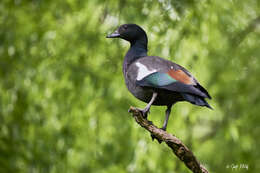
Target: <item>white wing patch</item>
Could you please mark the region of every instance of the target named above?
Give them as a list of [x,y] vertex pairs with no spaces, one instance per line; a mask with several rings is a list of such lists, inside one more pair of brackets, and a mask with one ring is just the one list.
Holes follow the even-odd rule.
[[139,62],[137,62],[136,65],[138,68],[137,80],[140,80],[152,73],[156,72],[155,68],[154,70],[150,70],[144,65]]

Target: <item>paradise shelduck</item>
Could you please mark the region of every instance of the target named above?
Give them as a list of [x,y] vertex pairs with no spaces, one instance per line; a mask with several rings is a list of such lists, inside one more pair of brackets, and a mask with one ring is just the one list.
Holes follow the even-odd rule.
[[167,106],[164,123],[161,129],[166,130],[171,109],[174,104],[179,101],[186,101],[199,106],[205,106],[211,109],[211,106],[205,101],[205,97],[211,99],[211,97],[207,91],[199,83],[184,67],[157,56],[147,56],[147,49],[148,39],[145,31],[139,26],[135,24],[123,24],[113,33],[107,36],[107,38],[121,38],[130,42],[131,46],[124,58],[123,67],[123,73],[128,90],[137,98],[149,104],[145,108],[140,110],[146,119],[151,106],[152,105]]

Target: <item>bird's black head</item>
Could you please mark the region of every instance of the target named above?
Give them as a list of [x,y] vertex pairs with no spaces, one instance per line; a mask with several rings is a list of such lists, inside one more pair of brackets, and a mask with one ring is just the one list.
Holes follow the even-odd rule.
[[145,44],[147,44],[147,36],[144,30],[139,26],[135,24],[124,24],[120,26],[119,26],[117,30],[111,34],[106,36],[108,37],[106,38],[121,38],[128,41],[132,44],[136,42],[136,41],[140,41],[144,43]]

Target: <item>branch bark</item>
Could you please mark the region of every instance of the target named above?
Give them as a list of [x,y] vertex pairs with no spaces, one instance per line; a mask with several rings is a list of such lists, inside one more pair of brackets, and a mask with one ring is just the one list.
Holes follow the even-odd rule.
[[152,122],[147,120],[143,118],[142,114],[137,108],[131,107],[130,107],[129,111],[135,119],[137,123],[148,131],[158,139],[158,141],[162,141],[166,143],[172,150],[175,155],[182,161],[183,161],[186,166],[194,173],[208,173],[207,169],[199,163],[199,162],[194,155],[191,150],[190,150],[183,144],[181,140],[179,140],[176,136],[172,135],[161,129],[152,124]]

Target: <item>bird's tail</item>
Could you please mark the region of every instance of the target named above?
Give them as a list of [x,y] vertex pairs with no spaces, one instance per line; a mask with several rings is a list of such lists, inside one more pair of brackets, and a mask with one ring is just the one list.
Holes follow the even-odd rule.
[[208,102],[204,100],[206,99],[200,96],[190,94],[186,93],[182,93],[183,98],[187,101],[193,104],[200,106],[205,106],[211,109],[214,109],[207,103]]

